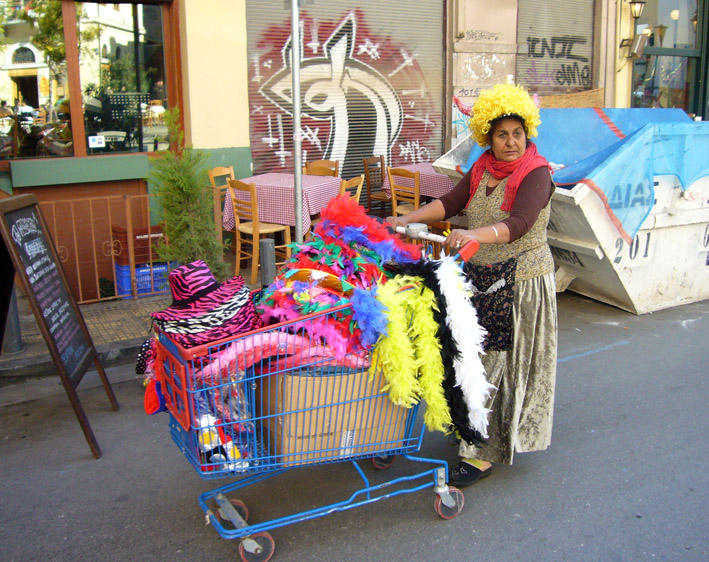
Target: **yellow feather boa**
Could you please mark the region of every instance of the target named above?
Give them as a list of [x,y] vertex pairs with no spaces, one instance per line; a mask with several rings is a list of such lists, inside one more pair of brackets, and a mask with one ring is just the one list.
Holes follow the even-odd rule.
[[384,388],[394,404],[410,408],[423,397],[427,405],[423,420],[430,429],[447,432],[452,421],[442,385],[444,378],[444,369],[441,357],[441,347],[436,337],[438,326],[433,317],[433,310],[438,308],[434,293],[424,285],[419,277],[397,276],[378,288],[377,299],[387,308],[387,335],[380,337],[373,352],[370,370],[372,376],[381,368],[387,383]]

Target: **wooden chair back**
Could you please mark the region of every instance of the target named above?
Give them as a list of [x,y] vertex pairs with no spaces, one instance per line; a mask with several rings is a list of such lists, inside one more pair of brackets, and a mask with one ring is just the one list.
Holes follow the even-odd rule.
[[44,126],[47,122],[47,114],[45,109],[40,107],[37,115],[34,119],[33,125]]
[[208,170],[208,175],[213,195],[213,211],[215,226],[215,230],[220,243],[223,244],[223,236],[222,221],[224,202],[227,195],[228,183],[229,179],[235,179],[233,165],[226,167],[216,167]]
[[[235,230],[236,240],[236,252],[235,275],[239,275],[242,259],[251,259],[251,274],[250,283],[255,285],[260,265],[260,253],[259,242],[261,237],[281,233],[284,239],[284,245],[275,245],[276,255],[281,255],[285,261],[291,257],[290,241],[290,227],[286,225],[264,223],[259,220],[259,213],[256,184],[252,183],[247,183],[237,180],[230,179],[227,184],[233,207],[236,226]],[[246,251],[244,245],[250,245],[251,251]]]
[[213,188],[227,185],[229,179],[235,179],[235,176],[233,166],[219,166],[208,170],[208,173],[210,184]]
[[356,200],[359,205],[363,185],[364,181],[364,175],[360,175],[353,178],[349,180],[341,180],[340,191],[340,196],[346,193]]
[[372,211],[374,203],[378,205],[383,213],[391,202],[382,188],[386,172],[386,167],[384,155],[363,158],[367,196],[367,202],[368,210]]
[[310,162],[306,162],[303,168],[303,174],[306,175],[331,176],[336,177],[339,175],[339,161],[333,160],[317,160]]
[[392,211],[394,216],[399,215],[404,215],[419,208],[420,204],[420,172],[413,172],[403,168],[393,168],[387,167],[386,169],[391,191]]
[[[245,183],[239,180],[231,179],[228,182],[228,188],[232,202],[237,230],[239,225],[245,222],[254,222],[254,230],[258,230],[259,219],[256,187],[254,183]],[[241,193],[243,197],[237,197],[235,193]]]

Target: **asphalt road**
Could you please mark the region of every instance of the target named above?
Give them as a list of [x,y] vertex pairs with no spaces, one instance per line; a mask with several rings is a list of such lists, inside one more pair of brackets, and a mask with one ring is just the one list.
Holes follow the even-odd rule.
[[[435,514],[433,490],[402,495],[373,504],[272,530],[276,546],[274,561],[485,560],[641,561],[646,560],[697,561],[709,559],[709,493],[708,384],[709,300],[639,317],[569,293],[559,296],[560,322],[559,362],[553,445],[546,451],[517,456],[513,467],[497,467],[490,477],[465,491],[465,506],[459,517],[445,522]],[[205,521],[197,500],[200,493],[228,483],[224,480],[202,480],[169,437],[166,414],[149,417],[142,412],[142,385],[127,366],[108,370],[122,410],[113,413],[104,392],[88,379],[79,387],[80,397],[104,455],[94,461],[65,394],[55,379],[47,379],[13,389],[1,388],[0,413],[0,561],[236,561],[238,543],[220,538]],[[349,463],[299,468],[244,490],[240,497],[249,505],[251,521],[263,520],[341,500],[359,487],[359,478]],[[455,461],[456,451],[442,434],[426,433],[420,455]],[[374,482],[405,475],[412,464],[400,457],[388,471],[376,472],[363,462],[364,469]],[[25,393],[24,402],[7,405],[12,394]]]

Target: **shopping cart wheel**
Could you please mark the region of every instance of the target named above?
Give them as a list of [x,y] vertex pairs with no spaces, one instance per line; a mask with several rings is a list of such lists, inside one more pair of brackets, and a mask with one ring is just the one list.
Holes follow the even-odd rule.
[[464,495],[462,491],[452,486],[448,486],[448,492],[453,500],[455,505],[449,506],[445,505],[441,496],[440,495],[436,495],[434,506],[436,513],[442,518],[447,520],[452,519],[459,515],[464,506]]
[[380,470],[384,470],[390,467],[393,463],[395,459],[396,455],[386,455],[384,456],[375,456],[371,458],[372,463],[375,468]]
[[[245,503],[238,499],[229,499],[229,501],[236,510],[239,515],[245,522],[248,521],[249,513],[248,509]],[[230,524],[228,525],[233,526],[231,522],[228,518],[224,516],[220,508],[217,508],[216,513],[216,517],[220,522]]]
[[[273,539],[268,532],[261,532],[252,535],[239,544],[239,554],[243,562],[266,562],[270,560],[275,550],[275,544]],[[254,541],[250,544],[256,543],[255,553],[246,549],[249,548],[248,539]]]

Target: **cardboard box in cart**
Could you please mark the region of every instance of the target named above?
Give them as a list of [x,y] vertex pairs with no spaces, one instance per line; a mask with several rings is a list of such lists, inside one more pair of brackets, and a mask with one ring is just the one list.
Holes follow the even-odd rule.
[[264,431],[268,431],[268,442],[270,453],[279,457],[278,462],[287,465],[298,465],[320,460],[325,461],[361,455],[372,455],[404,446],[407,409],[394,405],[380,389],[384,384],[381,374],[376,375],[372,381],[367,371],[321,376],[313,376],[296,373],[278,373],[265,377],[258,393],[261,414],[264,418]]

